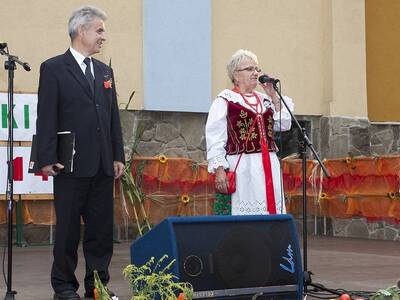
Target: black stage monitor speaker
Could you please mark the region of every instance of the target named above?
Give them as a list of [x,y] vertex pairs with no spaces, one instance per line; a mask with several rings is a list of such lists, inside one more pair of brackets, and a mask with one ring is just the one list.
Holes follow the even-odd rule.
[[157,260],[167,253],[169,259],[177,259],[170,271],[183,282],[189,282],[194,286],[194,299],[249,299],[256,294],[260,295],[255,299],[286,299],[302,299],[303,282],[300,249],[293,218],[289,215],[282,215],[264,216],[218,216],[196,217],[175,217],[167,218],[131,245],[131,262],[139,267],[147,262],[152,256]]

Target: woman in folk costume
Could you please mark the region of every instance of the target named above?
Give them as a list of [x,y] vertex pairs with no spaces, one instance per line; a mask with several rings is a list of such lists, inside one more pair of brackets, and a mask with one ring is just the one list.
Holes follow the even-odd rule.
[[[291,117],[286,107],[280,103],[280,99],[271,83],[260,84],[266,94],[255,91],[261,71],[258,65],[258,60],[256,55],[250,51],[241,49],[234,53],[227,65],[228,75],[234,85],[232,89],[224,89],[212,103],[209,113],[206,126],[206,134],[208,169],[209,173],[215,173],[215,181],[217,192],[226,193],[228,186],[228,179],[226,175],[226,170],[234,171],[236,167],[236,190],[232,195],[232,215],[250,215],[286,213],[282,184],[279,159],[276,154],[278,150],[273,138],[273,131],[285,131],[291,128]],[[292,112],[294,105],[292,100],[284,95],[284,99]]]

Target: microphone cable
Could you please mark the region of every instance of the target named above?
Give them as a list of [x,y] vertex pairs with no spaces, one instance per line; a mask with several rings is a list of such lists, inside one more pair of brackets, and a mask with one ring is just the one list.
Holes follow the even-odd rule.
[[344,294],[348,294],[352,300],[354,298],[359,298],[364,299],[366,300],[371,298],[375,293],[376,292],[368,291],[354,291],[342,289],[339,288],[335,289],[328,288],[321,284],[314,284],[313,288],[312,289],[308,289],[307,293],[305,293],[305,295],[320,299],[327,299],[338,298],[342,295]]
[[[284,192],[283,171],[282,159],[278,157],[280,165],[280,173],[281,181],[280,179],[281,199],[281,215],[283,212],[283,206],[284,208],[284,205],[286,210],[285,196]],[[282,102],[282,98],[280,96],[279,98],[280,107],[279,116],[279,149],[282,149],[282,150],[283,151],[283,142],[282,127],[282,110],[284,106]],[[282,86],[280,81],[278,81],[277,84],[277,89],[279,90],[279,94],[281,95]],[[282,156],[283,154],[283,152],[282,152]]]
[[[283,211],[284,204],[286,209],[285,198],[284,190],[283,175],[283,171],[282,158],[281,158],[277,155],[278,156],[279,166],[280,185],[281,195],[281,200],[280,198],[281,206],[280,213],[282,214],[284,210]],[[282,132],[282,110],[284,106],[283,104],[282,106],[282,100],[280,96],[279,98],[280,107],[279,116],[279,134],[278,132],[279,140],[279,144],[278,151],[282,151],[280,150],[283,149]],[[279,80],[276,84],[278,90],[280,95],[281,95],[282,86],[280,81]]]

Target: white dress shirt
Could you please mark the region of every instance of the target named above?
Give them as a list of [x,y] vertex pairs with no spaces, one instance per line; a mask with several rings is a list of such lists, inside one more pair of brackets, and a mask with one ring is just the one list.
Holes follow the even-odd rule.
[[[70,46],[70,51],[73,56],[77,62],[81,69],[83,73],[84,75],[85,73],[86,67],[87,67],[85,63],[84,64],[84,60],[86,57],[71,47]],[[92,58],[89,55],[90,61],[91,72],[93,76],[94,79],[94,70]]]

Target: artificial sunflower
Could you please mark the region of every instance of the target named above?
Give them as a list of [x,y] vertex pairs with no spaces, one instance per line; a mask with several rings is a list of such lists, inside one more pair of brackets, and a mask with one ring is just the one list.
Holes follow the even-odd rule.
[[396,193],[394,192],[388,192],[387,194],[388,198],[392,200],[395,199]]
[[189,195],[187,194],[182,194],[180,199],[183,204],[187,204],[189,203],[191,199]]
[[158,158],[161,164],[162,162],[163,164],[167,162],[168,159],[167,158],[165,155],[162,154],[158,156]]

